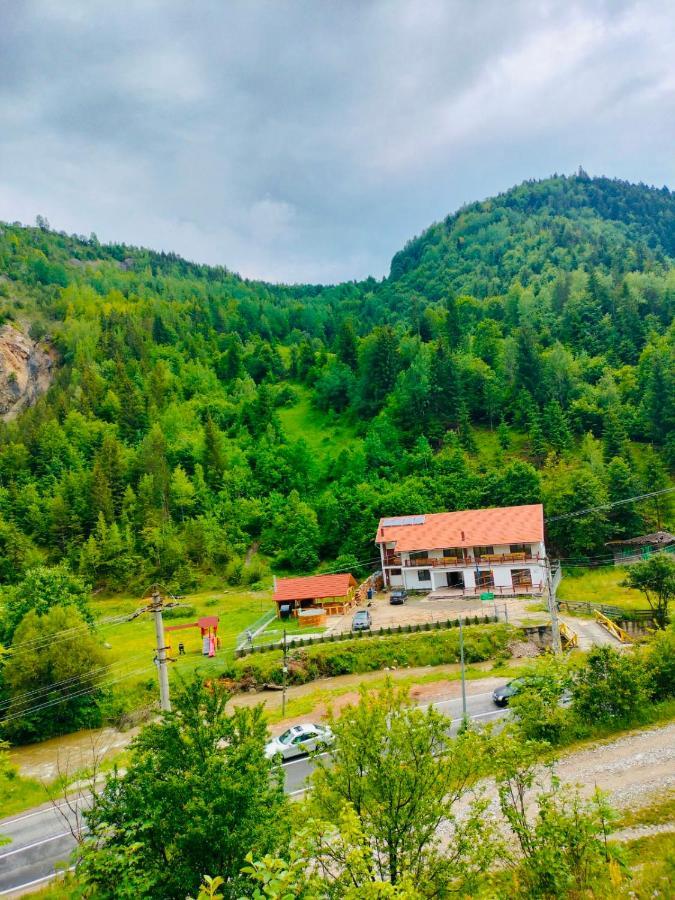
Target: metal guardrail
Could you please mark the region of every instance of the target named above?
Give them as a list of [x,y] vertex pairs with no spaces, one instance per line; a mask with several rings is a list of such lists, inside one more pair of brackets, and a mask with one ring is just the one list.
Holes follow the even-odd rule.
[[578,636],[565,622],[559,621],[559,628],[560,634],[565,650],[573,649],[578,647]]
[[253,640],[276,616],[276,609],[270,609],[243,632],[237,635],[236,642],[236,646],[237,650]]
[[609,633],[623,644],[632,643],[632,639],[628,633],[621,628],[612,620],[597,610],[593,613],[597,622],[609,632]]

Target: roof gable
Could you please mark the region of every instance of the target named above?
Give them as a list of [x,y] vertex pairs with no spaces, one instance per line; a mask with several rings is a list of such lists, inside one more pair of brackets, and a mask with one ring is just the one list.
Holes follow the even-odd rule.
[[376,543],[387,543],[394,542],[397,552],[492,545],[528,542],[542,542],[544,538],[543,505],[539,504],[430,514],[424,516],[421,523],[401,525],[386,525],[387,519],[381,519],[376,537]]
[[346,596],[352,587],[356,586],[356,581],[352,575],[348,573],[329,575],[320,575],[305,577],[277,579],[274,596],[275,601],[292,600],[315,599]]

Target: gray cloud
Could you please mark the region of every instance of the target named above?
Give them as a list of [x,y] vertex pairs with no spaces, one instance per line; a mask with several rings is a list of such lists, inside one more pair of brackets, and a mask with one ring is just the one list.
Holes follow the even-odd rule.
[[46,215],[54,227],[177,251],[192,259],[224,264],[246,275],[286,281],[333,281],[386,273],[391,256],[406,240],[463,203],[502,190],[523,179],[572,170],[581,162],[589,171],[660,184],[674,184],[675,21],[669,0],[651,3],[441,0],[361,2],[229,0],[139,0],[122,4],[106,0],[0,0],[0,219],[32,221],[37,213]]

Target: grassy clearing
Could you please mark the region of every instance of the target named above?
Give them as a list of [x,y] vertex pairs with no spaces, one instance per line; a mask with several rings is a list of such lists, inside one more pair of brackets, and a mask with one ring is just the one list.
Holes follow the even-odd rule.
[[358,440],[355,429],[345,424],[344,418],[322,412],[314,408],[310,401],[310,392],[295,384],[293,388],[300,400],[295,405],[278,409],[278,414],[284,431],[289,439],[294,441],[303,438],[318,459],[335,459],[341,451],[348,448]]
[[634,900],[647,900],[653,898],[672,898],[675,881],[675,833],[671,832],[649,836],[628,842],[624,846],[627,852],[629,870],[632,877],[622,887],[618,893],[619,897]]
[[505,460],[522,459],[527,457],[527,452],[528,435],[511,430],[511,445],[506,452],[500,449],[496,427],[499,422],[495,422],[495,428],[477,427],[471,428],[478,450],[478,457],[480,462],[492,464],[498,456],[502,455]]
[[650,608],[642,592],[621,586],[620,582],[624,580],[626,573],[623,567],[612,567],[588,570],[584,569],[564,569],[564,577],[557,590],[557,595],[560,600],[580,601],[617,606],[629,610]]
[[14,769],[0,777],[0,818],[11,816],[30,808],[43,804],[49,799],[44,786],[36,780],[20,776]]
[[665,793],[653,798],[651,802],[644,806],[634,809],[624,810],[616,827],[625,828],[646,825],[659,825],[675,821],[675,788],[666,789]]
[[[187,596],[181,601],[192,608],[187,619],[173,618],[166,620],[165,626],[182,624],[202,615],[217,615],[220,619],[218,634],[221,640],[221,650],[212,660],[202,656],[200,631],[194,628],[168,633],[167,639],[172,648],[170,655],[178,658],[171,668],[171,678],[187,674],[199,668],[206,676],[219,673],[225,660],[232,659],[237,636],[264,614],[271,606],[271,592],[253,592],[242,590],[203,590]],[[113,720],[119,714],[154,700],[156,692],[156,675],[153,663],[155,640],[153,620],[147,613],[131,621],[100,627],[101,638],[108,644],[109,663],[118,664],[110,678],[121,679],[111,686],[114,699],[107,713]],[[139,597],[95,598],[92,604],[96,618],[129,614],[144,603]],[[184,656],[178,656],[178,645],[182,641],[186,652]]]

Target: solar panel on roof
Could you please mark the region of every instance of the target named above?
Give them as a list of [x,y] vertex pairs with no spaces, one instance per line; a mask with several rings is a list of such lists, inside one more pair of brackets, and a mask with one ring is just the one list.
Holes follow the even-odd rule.
[[414,515],[412,516],[406,516],[386,518],[382,520],[381,525],[385,527],[392,526],[421,525],[425,523],[425,515]]

